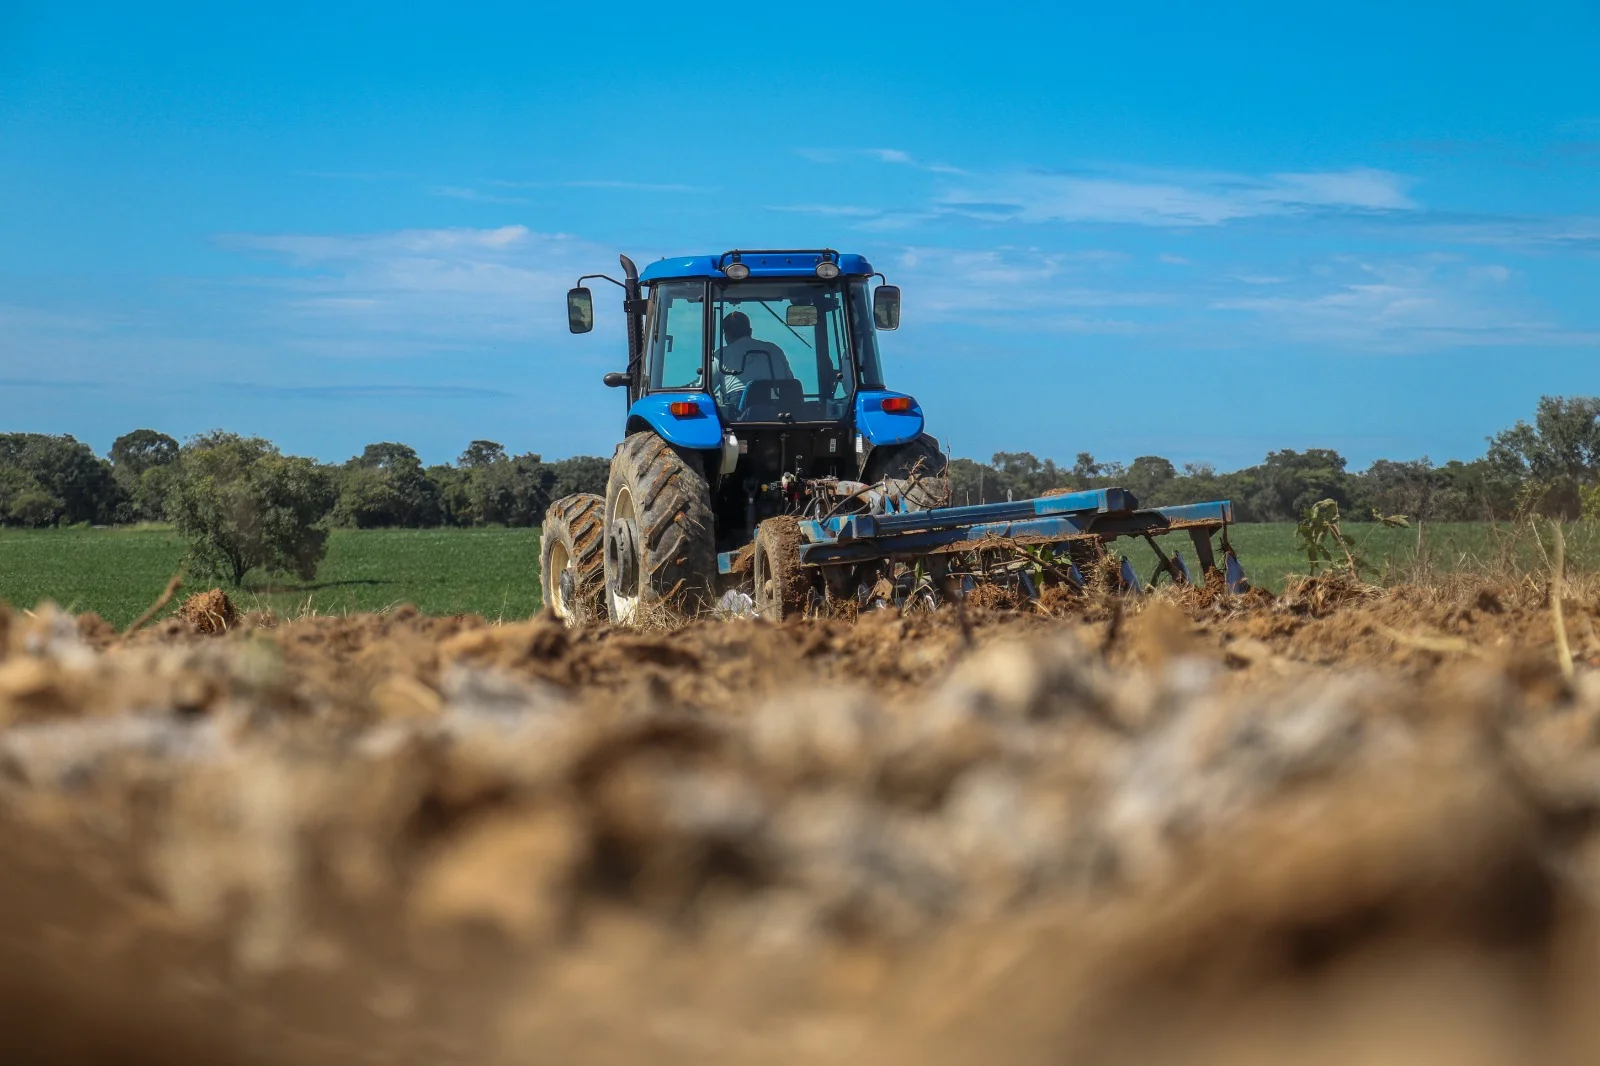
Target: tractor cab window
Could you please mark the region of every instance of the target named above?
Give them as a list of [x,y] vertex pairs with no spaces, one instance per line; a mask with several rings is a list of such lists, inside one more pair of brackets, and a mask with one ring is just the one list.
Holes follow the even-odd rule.
[[712,357],[710,367],[710,389],[725,422],[810,422],[838,420],[846,415],[853,384],[848,365],[851,348],[845,306],[845,287],[838,282],[785,279],[712,284]]
[[656,286],[650,305],[649,326],[649,378],[651,391],[703,388],[702,376],[705,332],[705,283],[700,281],[662,282]]

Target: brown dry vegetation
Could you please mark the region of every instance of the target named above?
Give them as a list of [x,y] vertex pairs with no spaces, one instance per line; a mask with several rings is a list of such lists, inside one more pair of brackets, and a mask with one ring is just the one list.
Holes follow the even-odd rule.
[[0,627],[0,1031],[8,1062],[885,1063],[1589,1062],[1600,1052],[1600,1024],[1587,1004],[1600,972],[1600,633],[1600,588],[1569,585],[1564,605],[1576,676],[1558,670],[1548,591],[1538,582],[1381,590],[1322,576],[1274,598],[1189,589],[1134,604],[1060,597],[1032,612],[984,609],[785,623],[707,621],[649,633],[392,614],[288,621],[231,616],[223,598],[125,637],[91,616],[7,613]]

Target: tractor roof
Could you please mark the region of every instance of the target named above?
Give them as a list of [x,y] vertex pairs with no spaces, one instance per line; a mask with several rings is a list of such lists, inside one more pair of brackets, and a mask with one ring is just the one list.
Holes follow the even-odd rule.
[[814,277],[817,264],[827,255],[838,263],[841,274],[867,276],[875,272],[865,257],[855,254],[819,251],[759,251],[666,258],[647,265],[640,274],[640,280],[647,283],[678,278],[722,278],[724,266],[737,256],[739,261],[749,266],[749,278]]

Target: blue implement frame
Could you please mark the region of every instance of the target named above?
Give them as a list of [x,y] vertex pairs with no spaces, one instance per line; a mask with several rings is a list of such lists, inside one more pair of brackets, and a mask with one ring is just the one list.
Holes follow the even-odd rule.
[[[1176,583],[1189,583],[1189,569],[1176,551],[1169,557],[1155,541],[1155,536],[1187,531],[1204,575],[1217,569],[1217,553],[1210,538],[1223,531],[1224,579],[1230,593],[1249,587],[1224,532],[1234,519],[1229,500],[1142,509],[1132,493],[1120,488],[1107,488],[1015,501],[885,514],[856,514],[800,521],[799,561],[804,565],[821,566],[886,560],[907,561],[928,555],[981,550],[994,543],[1032,547],[1063,545],[1077,541],[1109,542],[1122,537],[1143,537],[1159,557],[1159,573],[1168,573]],[[719,555],[719,571],[733,573],[739,551]],[[1125,580],[1130,571],[1124,559]]]

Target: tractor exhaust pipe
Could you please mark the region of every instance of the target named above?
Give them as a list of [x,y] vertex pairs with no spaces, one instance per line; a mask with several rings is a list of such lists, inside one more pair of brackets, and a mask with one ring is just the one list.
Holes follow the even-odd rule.
[[618,257],[625,276],[625,297],[624,306],[627,322],[628,354],[628,374],[630,382],[630,394],[636,395],[642,378],[642,364],[644,352],[644,322],[646,301],[642,297],[638,269],[632,260],[625,254]]

